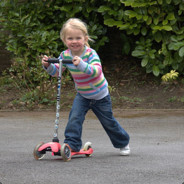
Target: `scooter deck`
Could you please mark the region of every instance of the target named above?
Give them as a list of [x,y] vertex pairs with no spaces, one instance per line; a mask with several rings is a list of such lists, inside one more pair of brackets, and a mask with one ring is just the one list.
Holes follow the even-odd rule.
[[78,152],[71,152],[71,156],[78,155],[83,155],[83,154],[87,155],[91,155],[93,153],[93,149],[91,148],[87,149],[89,150],[84,151],[84,149],[82,149]]

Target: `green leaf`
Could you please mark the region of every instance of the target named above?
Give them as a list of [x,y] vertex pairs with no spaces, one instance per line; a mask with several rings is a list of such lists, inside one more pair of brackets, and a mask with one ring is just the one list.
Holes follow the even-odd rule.
[[148,8],[148,12],[151,16],[153,13],[153,8],[151,7]]
[[145,36],[147,34],[147,30],[146,27],[143,27],[141,30],[142,35]]
[[129,28],[130,24],[131,23],[124,23],[126,24],[122,24],[116,27],[119,27],[120,30],[125,30]]
[[145,55],[147,53],[145,51],[141,50],[135,50],[132,52],[132,56],[136,57],[140,57]]
[[124,54],[125,53],[127,56],[129,54],[131,47],[129,42],[128,41],[124,43],[123,46],[122,50]]
[[148,15],[143,15],[143,20],[146,21],[148,20]]
[[137,20],[140,20],[144,17],[141,15],[137,14],[136,16]]
[[168,20],[174,20],[175,18],[175,16],[173,12],[171,14],[170,12],[166,18]]
[[184,12],[182,10],[178,10],[178,15],[180,15]]
[[125,15],[129,16],[129,18],[133,18],[137,16],[137,13],[134,11],[130,10],[126,10],[125,13]]
[[161,32],[156,32],[156,35],[155,33],[154,38],[156,41],[157,42],[159,43],[162,39],[162,35]]
[[179,56],[182,57],[184,56],[184,46],[180,48],[179,52]]
[[138,35],[140,33],[140,29],[139,28],[135,28],[134,31],[134,35]]
[[124,16],[124,10],[120,9],[118,12],[118,20],[121,20]]
[[181,3],[181,0],[173,0],[174,4],[177,5]]
[[152,17],[148,17],[147,22],[146,20],[147,25],[150,25],[152,22]]
[[167,25],[168,24],[168,20],[164,20],[162,23],[162,25]]
[[159,67],[156,65],[154,65],[152,69],[153,70],[153,74],[156,76],[159,76],[160,72]]
[[181,49],[179,48],[184,46],[184,41],[182,42],[171,42],[168,46],[169,51],[170,50],[174,50],[177,51],[179,49]]
[[154,19],[153,17],[153,22],[156,26],[159,22],[159,17],[155,17]]
[[158,0],[158,2],[161,6],[163,3],[163,1],[162,0]]
[[100,6],[97,11],[100,13],[102,13],[106,11],[110,10],[110,7],[106,6]]
[[176,42],[178,41],[177,36],[173,35],[172,37],[171,35],[171,41]]
[[61,7],[60,8],[61,11],[70,12],[70,11],[72,7],[72,6],[69,5],[65,5]]
[[141,66],[144,67],[148,64],[148,58],[146,57],[144,58],[143,58],[141,62]]
[[156,50],[151,50],[149,53],[149,55],[151,59],[155,59],[155,53],[154,55],[155,51]]
[[179,6],[180,11],[181,10],[184,10],[184,4],[182,2]]
[[166,59],[168,63],[168,65],[171,65],[174,61],[171,55],[169,54],[170,55],[166,56]]
[[166,3],[169,4],[171,3],[171,0],[166,0]]
[[168,25],[162,26],[158,26],[152,25],[152,29],[156,31],[157,30],[161,31],[162,30],[171,31],[172,29],[172,27]]
[[183,57],[180,57],[178,52],[175,52],[174,56],[174,60],[178,62],[178,63],[182,63],[183,61]]
[[46,103],[50,101],[46,98],[43,98],[42,103]]
[[108,27],[113,27],[114,26],[114,22],[116,22],[112,19],[106,19],[105,21],[104,19],[104,24],[110,26]]

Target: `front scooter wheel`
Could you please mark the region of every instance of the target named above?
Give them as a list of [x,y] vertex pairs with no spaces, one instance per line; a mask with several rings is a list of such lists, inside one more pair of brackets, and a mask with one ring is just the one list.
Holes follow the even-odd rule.
[[69,145],[64,143],[61,147],[60,152],[62,157],[65,162],[72,160],[71,159],[71,149]]
[[46,154],[42,154],[37,150],[45,143],[42,142],[40,143],[39,144],[35,146],[33,153],[34,158],[37,160],[41,160],[45,155]]

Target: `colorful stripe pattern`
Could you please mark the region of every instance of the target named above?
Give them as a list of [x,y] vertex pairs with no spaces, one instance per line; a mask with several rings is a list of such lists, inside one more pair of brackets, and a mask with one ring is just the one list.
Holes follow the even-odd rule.
[[[72,64],[68,64],[64,65],[63,69],[67,68],[70,72],[74,80],[76,89],[82,96],[89,99],[93,99],[97,100],[101,99],[107,95],[108,95],[108,85],[107,81],[104,76],[102,69],[101,63],[99,57],[96,52],[96,51],[88,47],[85,47],[85,50],[81,57],[81,61],[79,65],[77,66],[76,66]],[[59,57],[59,59],[72,59],[73,57],[70,50],[64,50]],[[52,75],[57,75],[59,66],[56,63],[53,67],[52,71]],[[53,73],[53,71],[56,71],[56,73]]]

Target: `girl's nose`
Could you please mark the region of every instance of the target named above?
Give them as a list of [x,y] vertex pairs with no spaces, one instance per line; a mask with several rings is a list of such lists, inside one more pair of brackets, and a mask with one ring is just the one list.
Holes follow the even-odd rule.
[[72,40],[73,44],[74,43],[78,41],[75,39]]

